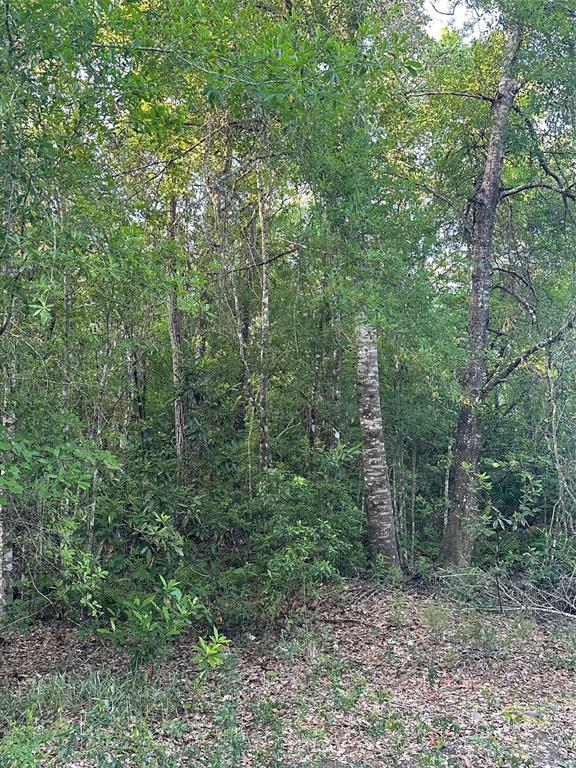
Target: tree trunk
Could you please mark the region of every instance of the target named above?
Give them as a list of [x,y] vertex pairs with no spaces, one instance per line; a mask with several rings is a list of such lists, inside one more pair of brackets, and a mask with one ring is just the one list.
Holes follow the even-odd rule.
[[410,511],[411,528],[410,535],[410,563],[414,566],[415,549],[416,527],[415,517],[416,501],[417,477],[417,459],[416,446],[413,444],[412,452],[411,475],[411,488]]
[[[0,504],[0,616],[5,608],[9,591],[11,572],[13,568],[13,553],[6,534],[6,505]],[[4,388],[3,396],[2,423],[6,437],[10,438],[14,435],[16,420],[12,397],[16,384],[15,360],[13,356],[2,368]],[[2,457],[4,463],[8,460],[7,456]]]
[[[324,444],[328,449],[333,449],[340,443],[341,413],[340,415],[342,360],[341,327],[339,312],[334,310],[334,298],[328,292],[328,287],[324,281],[322,290],[326,298],[326,316],[325,325],[327,333],[328,341],[323,344],[332,350],[326,355],[326,359],[321,371],[323,383],[321,390],[323,415],[322,422],[322,431]],[[324,333],[320,338],[324,340]]]
[[134,345],[134,340],[132,336],[127,336],[130,345],[126,351],[126,359],[128,372],[130,393],[130,400],[127,411],[128,415],[128,422],[135,416],[139,429],[140,437],[143,447],[146,442],[145,426],[146,416],[146,393],[145,380],[138,352]]
[[559,434],[559,418],[552,352],[548,349],[546,364],[546,373],[549,397],[550,431],[548,439],[551,444],[551,451],[557,476],[558,490],[558,498],[553,507],[550,525],[551,529],[555,528],[563,530],[566,535],[574,536],[574,521],[573,516],[576,505],[576,498],[567,481],[564,465],[565,463],[560,451]]
[[364,491],[364,504],[367,518],[369,551],[372,558],[381,557],[387,566],[399,565],[400,561],[398,549],[383,432],[380,396],[377,343],[375,329],[361,323],[357,328],[357,387],[362,445]]
[[[174,409],[175,451],[178,464],[178,473],[179,479],[191,479],[190,455],[190,448],[186,430],[186,413],[184,389],[184,377],[182,329],[182,314],[178,304],[175,288],[170,285],[167,296],[167,304],[168,322],[172,362],[172,374],[174,393]],[[169,210],[168,228],[170,237],[175,238],[176,220],[176,200],[171,198]]]
[[506,49],[498,91],[494,100],[490,138],[481,185],[475,197],[475,213],[472,237],[472,258],[473,266],[469,307],[468,332],[468,363],[461,377],[462,399],[455,440],[452,473],[451,503],[441,549],[441,558],[445,564],[457,567],[469,564],[474,542],[473,525],[479,510],[478,478],[480,457],[480,438],[478,420],[478,409],[486,379],[486,353],[491,294],[493,282],[493,234],[501,191],[501,174],[505,153],[505,144],[508,119],[519,87],[513,77],[515,61],[520,43],[520,32],[514,31],[507,34]]
[[331,413],[330,423],[328,426],[327,444],[329,448],[334,448],[339,444],[340,438],[340,419],[341,383],[342,361],[342,349],[340,345],[340,340],[336,338],[336,343],[332,352],[331,369],[330,374],[331,378],[330,391]]
[[258,201],[258,210],[261,244],[262,281],[261,304],[260,370],[259,403],[259,416],[260,436],[259,443],[260,469],[267,469],[270,464],[268,404],[268,344],[270,325],[269,290],[268,239],[266,207],[262,173],[260,165],[257,171]]

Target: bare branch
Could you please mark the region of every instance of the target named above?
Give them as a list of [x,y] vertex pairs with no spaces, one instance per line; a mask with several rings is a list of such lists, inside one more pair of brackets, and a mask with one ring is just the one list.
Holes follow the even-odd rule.
[[576,191],[572,190],[573,185],[564,188],[564,185],[558,186],[543,182],[537,181],[529,182],[514,188],[506,189],[502,190],[500,197],[501,200],[507,197],[518,194],[525,191],[536,189],[547,189],[559,194],[566,199],[576,200]]
[[576,323],[576,306],[570,312],[564,322],[556,332],[526,349],[502,368],[493,374],[480,391],[479,395],[479,399],[483,399],[488,393],[498,385],[504,382],[510,374],[531,357],[539,351],[546,349],[564,338],[565,335],[573,328]]
[[510,289],[505,286],[501,284],[494,284],[492,289],[497,289],[501,290],[513,298],[517,302],[522,306],[529,315],[533,324],[536,322],[536,313],[534,309],[526,300],[519,296]]
[[249,270],[269,264],[286,256],[298,252],[300,247],[306,247],[300,244],[298,247],[294,247],[281,252],[265,260],[255,261],[251,264],[223,270],[210,270],[205,274],[219,276],[231,274]]
[[430,0],[430,4],[435,13],[445,16],[454,16],[455,12],[455,9],[458,3],[456,1],[453,5],[451,11],[442,11],[436,7],[436,6],[432,0]]
[[493,268],[494,271],[500,272],[509,275],[515,279],[519,280],[531,293],[536,298],[536,293],[534,288],[530,281],[520,274],[512,269],[496,265]]
[[534,141],[534,147],[539,165],[547,176],[553,178],[559,188],[564,188],[565,186],[560,176],[554,171],[550,167],[540,146],[540,140],[537,132],[531,120],[517,104],[513,104],[513,109],[522,119]]

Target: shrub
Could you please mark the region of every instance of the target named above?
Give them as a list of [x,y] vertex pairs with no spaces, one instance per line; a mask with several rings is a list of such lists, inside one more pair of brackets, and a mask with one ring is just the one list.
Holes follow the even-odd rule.
[[172,579],[167,581],[164,577],[159,576],[160,583],[155,591],[143,596],[134,593],[121,601],[110,619],[110,626],[98,629],[100,633],[111,636],[117,645],[128,652],[136,663],[149,662],[166,652],[171,642],[190,626],[192,620],[205,615],[206,610],[196,597],[192,597],[182,592],[178,583]]

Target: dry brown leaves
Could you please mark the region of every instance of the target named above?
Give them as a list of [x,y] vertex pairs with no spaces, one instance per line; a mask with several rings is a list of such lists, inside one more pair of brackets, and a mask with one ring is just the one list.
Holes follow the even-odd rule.
[[[420,596],[384,590],[358,581],[327,589],[314,608],[304,613],[282,637],[248,638],[236,642],[230,663],[198,692],[191,663],[193,639],[182,642],[154,674],[154,685],[176,681],[180,707],[177,729],[168,730],[160,723],[149,724],[157,739],[186,766],[284,767],[379,768],[386,766],[425,766],[569,768],[576,765],[576,649],[567,633],[550,626],[540,626],[522,617],[512,618],[482,615]],[[98,666],[119,670],[126,662],[96,641],[62,625],[36,627],[0,649],[0,682],[22,685],[40,675],[65,669],[77,672]],[[79,755],[75,765],[92,766]]]

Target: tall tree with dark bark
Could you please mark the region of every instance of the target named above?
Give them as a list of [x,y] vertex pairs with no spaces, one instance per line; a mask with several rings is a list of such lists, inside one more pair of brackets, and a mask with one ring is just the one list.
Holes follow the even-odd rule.
[[506,32],[506,44],[498,90],[493,101],[490,136],[481,184],[474,198],[474,221],[472,235],[472,274],[468,320],[468,362],[461,377],[462,391],[462,403],[459,411],[452,469],[451,504],[442,543],[442,558],[447,565],[459,566],[469,562],[474,542],[472,528],[479,510],[478,481],[481,443],[478,420],[478,409],[487,376],[486,359],[491,294],[493,285],[493,237],[498,206],[501,198],[501,176],[504,160],[509,116],[519,87],[514,77],[515,65],[521,40],[521,30],[513,29]]

